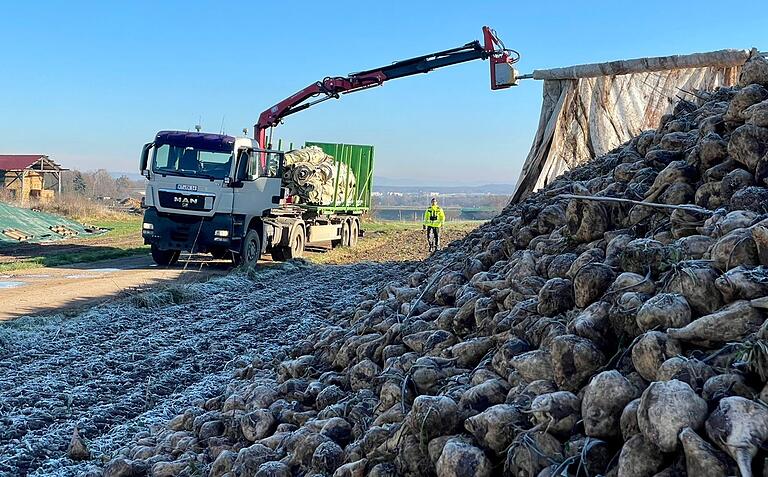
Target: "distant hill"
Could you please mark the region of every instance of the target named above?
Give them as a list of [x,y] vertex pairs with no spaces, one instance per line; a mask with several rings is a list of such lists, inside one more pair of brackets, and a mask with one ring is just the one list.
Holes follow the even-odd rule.
[[481,194],[504,195],[511,195],[514,191],[515,186],[511,184],[460,185],[384,185],[376,182],[374,177],[373,191],[385,193],[389,192],[410,193],[412,194],[419,193],[456,194]]

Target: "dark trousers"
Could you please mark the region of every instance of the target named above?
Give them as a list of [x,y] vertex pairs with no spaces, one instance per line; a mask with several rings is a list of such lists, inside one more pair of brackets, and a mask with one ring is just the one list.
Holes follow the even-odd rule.
[[439,249],[440,243],[440,239],[439,237],[440,233],[440,229],[439,227],[435,227],[427,226],[427,236],[428,242],[430,238],[430,234],[434,234],[434,241],[435,249]]

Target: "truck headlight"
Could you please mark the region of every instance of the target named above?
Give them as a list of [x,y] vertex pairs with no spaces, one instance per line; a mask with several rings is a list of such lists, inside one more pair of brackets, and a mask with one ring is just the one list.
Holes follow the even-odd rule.
[[154,230],[154,225],[151,223],[144,222],[142,226],[142,229],[146,231],[150,231]]
[[217,237],[229,237],[229,231],[227,230],[215,230],[214,232],[214,236]]

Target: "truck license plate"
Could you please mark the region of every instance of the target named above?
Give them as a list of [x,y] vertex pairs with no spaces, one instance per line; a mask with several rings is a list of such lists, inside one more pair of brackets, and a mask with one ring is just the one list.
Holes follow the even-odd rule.
[[176,184],[176,188],[177,190],[188,191],[197,191],[198,189],[197,185],[180,184]]

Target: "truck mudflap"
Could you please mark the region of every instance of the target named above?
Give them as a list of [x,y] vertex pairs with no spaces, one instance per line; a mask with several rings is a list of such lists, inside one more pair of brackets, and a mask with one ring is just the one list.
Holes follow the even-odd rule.
[[230,214],[216,214],[211,217],[205,217],[177,214],[169,214],[158,212],[153,206],[145,210],[142,231],[145,244],[153,245],[162,250],[179,250],[202,253],[223,250],[239,249],[240,243],[240,236],[235,229],[235,218]]

